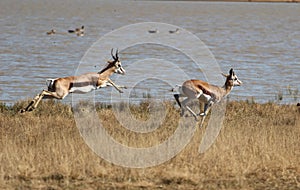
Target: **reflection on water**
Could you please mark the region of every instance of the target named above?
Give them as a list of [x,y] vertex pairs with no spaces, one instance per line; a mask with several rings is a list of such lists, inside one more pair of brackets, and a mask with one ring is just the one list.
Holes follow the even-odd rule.
[[[83,4],[79,1],[58,1],[44,2],[13,0],[5,0],[0,2],[0,7],[7,7],[0,12],[1,33],[0,38],[1,69],[0,74],[0,101],[11,103],[23,99],[32,97],[45,87],[45,79],[74,75],[82,57],[85,53],[100,37],[113,30],[126,25],[141,22],[153,21],[173,24],[185,29],[198,36],[211,50],[224,72],[233,67],[239,77],[245,84],[241,87],[232,90],[231,99],[253,99],[263,102],[275,100],[277,95],[283,94],[283,102],[288,103],[293,103],[300,100],[300,33],[300,5],[296,4],[274,3],[270,4],[260,3],[220,3],[198,2],[137,2],[125,1],[101,2],[90,0]],[[195,67],[187,57],[181,53],[171,49],[163,49],[157,46],[146,46],[141,45],[123,50],[120,54],[125,69],[135,62],[145,59],[163,59],[173,63],[184,69],[193,78],[205,79],[200,69]],[[129,70],[125,79],[135,81],[139,84],[134,92],[129,92],[133,97],[140,98],[147,97],[147,93],[153,94],[152,97],[163,99],[173,98],[169,90],[171,84],[167,84],[163,81],[153,83],[153,79],[146,81],[136,81],[137,76],[144,73],[131,73]],[[66,30],[71,29],[85,25],[86,35],[82,37],[68,34]],[[96,101],[107,101],[111,91],[101,89],[96,92]],[[105,64],[110,52],[107,52],[107,56],[87,69],[87,71],[99,71]],[[176,79],[181,78],[167,68],[162,73]],[[56,28],[57,34],[49,36],[45,32]],[[154,65],[149,63],[142,69],[151,71]],[[65,101],[71,101],[70,96]]]

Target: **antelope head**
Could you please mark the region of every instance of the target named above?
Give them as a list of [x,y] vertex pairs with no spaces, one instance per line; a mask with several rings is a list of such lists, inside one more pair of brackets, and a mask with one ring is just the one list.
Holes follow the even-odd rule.
[[116,50],[116,54],[114,56],[113,53],[113,48],[111,51],[111,55],[113,59],[112,61],[108,61],[109,65],[112,67],[114,67],[114,71],[115,73],[124,75],[125,73],[125,68],[124,70],[121,64],[121,60],[120,62],[118,55],[118,50]]
[[242,83],[235,74],[232,68],[231,68],[228,75],[226,74],[224,74],[222,73],[223,76],[226,77],[226,86],[240,86]]

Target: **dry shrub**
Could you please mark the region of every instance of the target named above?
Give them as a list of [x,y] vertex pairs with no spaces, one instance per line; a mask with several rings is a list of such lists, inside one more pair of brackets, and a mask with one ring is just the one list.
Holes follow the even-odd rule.
[[[12,106],[0,105],[0,145],[1,149],[0,158],[0,188],[23,189],[97,189],[138,189],[142,188],[183,189],[263,189],[267,188],[284,189],[298,189],[300,182],[300,113],[297,107],[291,105],[261,104],[242,102],[228,102],[224,125],[217,139],[209,150],[202,154],[198,154],[198,147],[205,131],[206,121],[203,128],[197,128],[195,135],[185,149],[175,157],[163,164],[153,167],[141,169],[124,168],[110,163],[102,159],[90,150],[82,138],[77,128],[70,106],[53,101],[44,101],[36,111],[19,115],[18,110],[28,102],[20,102]],[[179,110],[171,103],[166,101],[164,110],[167,119],[163,121],[160,127],[152,132],[143,134],[133,132],[126,129],[116,120],[112,106],[98,105],[96,109],[100,119],[109,134],[118,141],[129,146],[138,147],[152,146],[166,140],[176,129],[179,117]],[[131,105],[130,109],[134,117],[143,121],[149,119],[149,104],[144,103],[140,105]],[[123,104],[119,110],[125,110]],[[129,125],[132,118],[127,118]]]

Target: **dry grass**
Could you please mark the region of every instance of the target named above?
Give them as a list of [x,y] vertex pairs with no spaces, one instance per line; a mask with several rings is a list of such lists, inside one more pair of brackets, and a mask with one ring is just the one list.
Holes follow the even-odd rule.
[[[171,160],[161,165],[143,169],[134,169],[121,167],[111,164],[100,158],[89,149],[81,137],[75,123],[73,115],[69,106],[54,102],[49,100],[32,113],[20,114],[16,112],[27,102],[20,102],[11,107],[0,105],[0,189],[144,189],[265,189],[300,189],[300,110],[296,106],[269,104],[261,104],[242,102],[230,102],[227,106],[225,122],[220,134],[211,148],[203,154],[198,154],[198,147],[205,129],[197,129],[193,139],[183,151]],[[173,133],[177,125],[179,117],[179,111],[170,103],[165,103],[165,111],[168,119],[163,122],[163,126],[148,134],[134,133],[123,128],[114,118],[115,117],[111,108],[97,108],[98,114],[108,133],[120,142],[132,146],[151,146],[165,140],[169,135]],[[149,119],[149,105],[145,103],[139,106],[131,106],[130,109],[136,119],[145,120]]]

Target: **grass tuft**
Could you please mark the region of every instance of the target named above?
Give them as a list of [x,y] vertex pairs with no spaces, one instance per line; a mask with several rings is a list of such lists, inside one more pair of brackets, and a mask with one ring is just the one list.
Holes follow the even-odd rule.
[[[197,128],[193,138],[186,148],[172,159],[158,166],[142,169],[123,168],[112,164],[97,156],[84,142],[74,120],[73,112],[91,106],[83,102],[74,108],[56,101],[43,101],[38,108],[32,112],[20,114],[19,110],[25,106],[29,101],[22,101],[10,106],[0,103],[0,187],[4,189],[142,189],[273,189],[298,189],[300,178],[300,111],[296,105],[280,105],[273,103],[260,104],[250,101],[228,102],[223,128],[212,147],[202,154],[198,154],[198,148],[205,132],[206,121],[203,128]],[[159,103],[160,106],[152,102],[143,102],[138,105],[128,105],[122,103],[114,105],[96,104],[96,110],[103,125],[108,133],[118,142],[133,147],[150,147],[161,143],[173,134],[180,118],[178,107],[172,102]],[[147,133],[139,133],[131,131],[123,127],[115,114],[116,109],[121,115],[122,121],[133,126],[135,120],[142,122],[150,121],[148,128],[156,129]],[[165,116],[163,121],[159,123],[152,117],[156,113]],[[132,118],[125,114],[129,109]],[[160,128],[155,128],[158,124]]]

